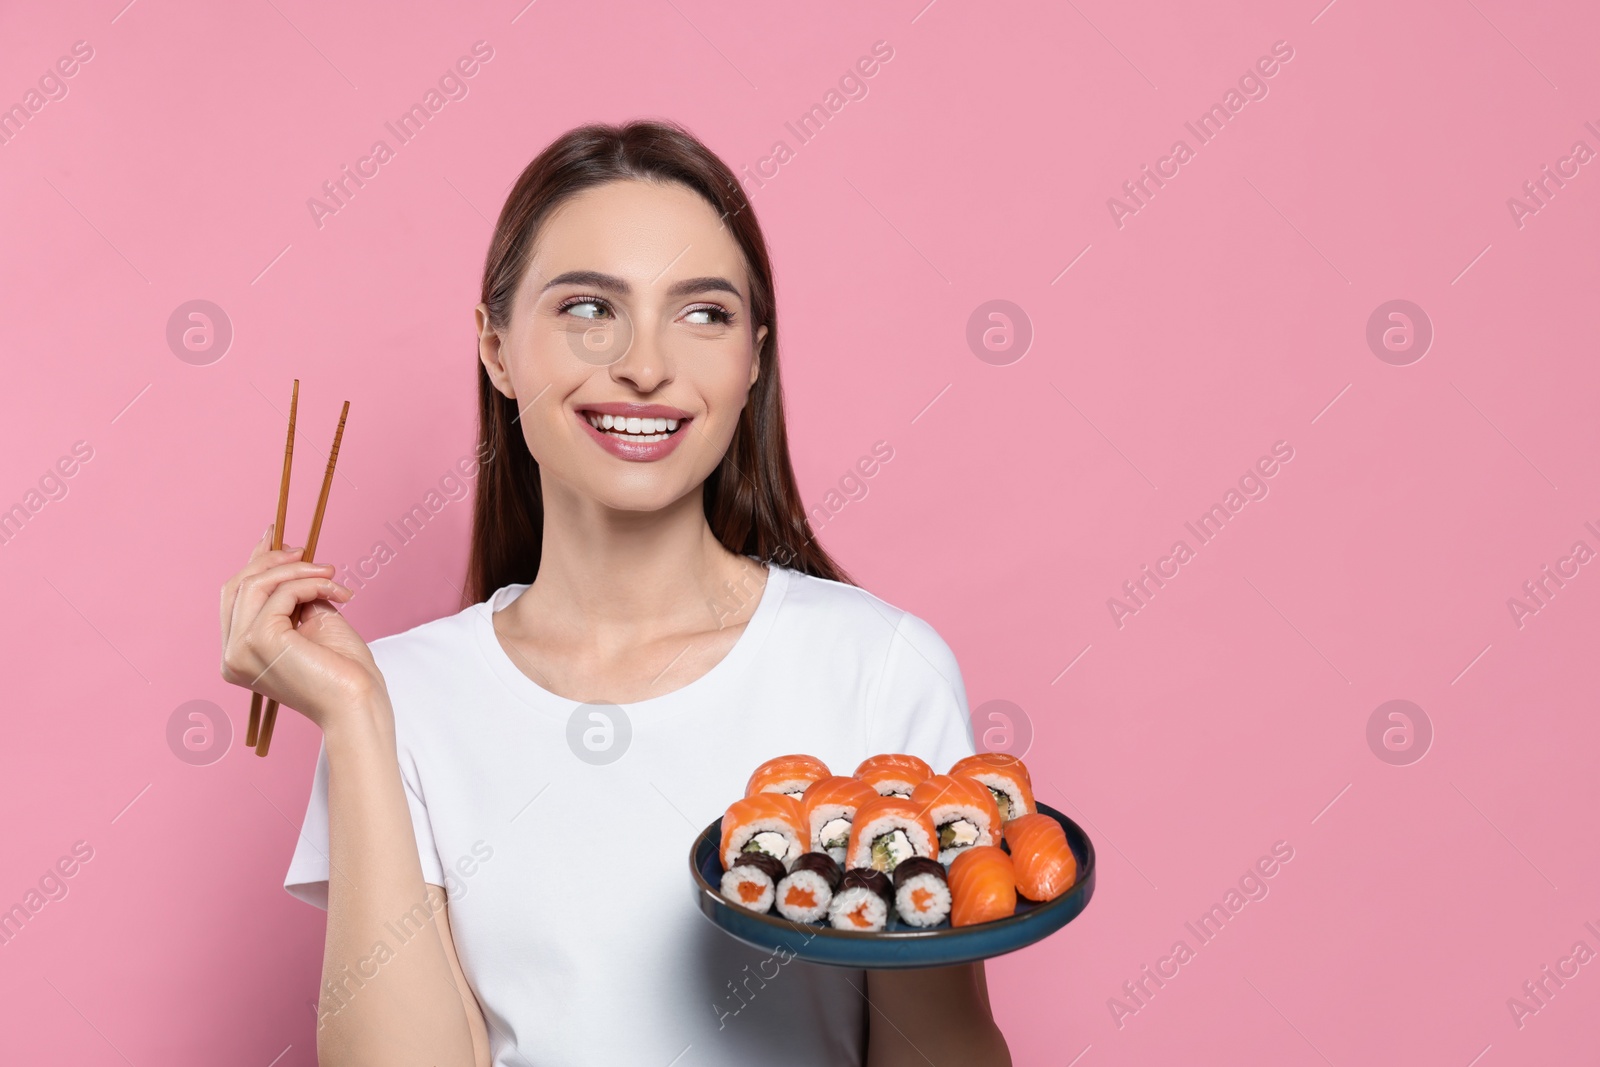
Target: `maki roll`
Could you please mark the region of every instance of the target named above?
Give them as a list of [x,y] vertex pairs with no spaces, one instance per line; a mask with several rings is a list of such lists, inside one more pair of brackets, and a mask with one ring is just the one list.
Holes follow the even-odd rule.
[[776,885],[776,903],[779,914],[788,920],[808,923],[818,921],[826,917],[835,891],[841,885],[842,873],[837,862],[825,852],[816,851],[803,854],[794,860],[789,872]]
[[947,867],[960,853],[973,846],[997,844],[1000,840],[1001,820],[997,805],[989,788],[975,779],[962,776],[937,775],[924,780],[912,793],[912,802],[927,811],[936,829],[939,847],[938,859]]
[[1017,888],[1028,899],[1040,902],[1052,900],[1066,892],[1075,883],[1077,870],[1076,860],[1060,823],[1048,815],[1036,813],[1017,817],[1004,826],[1004,839],[1010,850],[1015,870]]
[[998,846],[976,846],[959,855],[948,870],[948,883],[952,898],[951,921],[953,926],[961,927],[1008,917],[1014,913],[1017,899],[1015,876],[1012,858]]
[[720,887],[722,895],[734,903],[759,913],[767,913],[774,903],[777,886],[786,874],[783,864],[770,856],[757,852],[748,852],[740,855],[722,876]]
[[896,867],[893,878],[895,893],[895,909],[901,920],[913,927],[929,927],[938,925],[950,914],[951,896],[944,867],[939,861],[922,857],[913,857],[902,862]]
[[911,800],[892,796],[881,796],[864,804],[857,810],[846,849],[846,868],[869,868],[883,872],[892,872],[899,863],[913,856],[937,858],[939,849],[935,827],[927,811]]
[[865,932],[882,930],[887,923],[893,897],[893,890],[889,878],[881,872],[869,869],[853,869],[846,871],[828,909],[828,915],[832,926],[838,929]]
[[719,854],[725,869],[731,869],[741,853],[761,852],[786,865],[806,850],[799,801],[782,793],[757,793],[737,801],[728,808],[721,822],[721,841]]
[[811,783],[829,777],[831,773],[825,763],[814,757],[802,754],[792,754],[773,758],[758,766],[747,783],[746,796],[767,792],[786,794],[798,799]]
[[1002,822],[1036,811],[1029,772],[1020,759],[1001,753],[979,753],[958,761],[950,770],[950,776],[973,778],[988,787],[994,797]]
[[876,798],[877,794],[871,787],[854,778],[835,776],[821,779],[811,784],[801,799],[802,825],[806,832],[808,849],[817,852],[825,852],[838,863],[843,863],[851,826],[859,806]]
[[904,754],[880,754],[864,760],[856,769],[855,777],[872,787],[877,794],[908,797],[919,783],[932,775],[932,769],[926,762],[915,756]]

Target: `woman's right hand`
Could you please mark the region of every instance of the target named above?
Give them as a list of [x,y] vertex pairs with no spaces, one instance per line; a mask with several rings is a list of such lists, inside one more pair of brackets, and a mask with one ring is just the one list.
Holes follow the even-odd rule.
[[[270,549],[271,526],[254,548],[247,564],[224,584],[221,594],[222,677],[228,682],[255,691],[301,712],[324,730],[385,691],[384,680],[367,646],[334,606],[348,601],[354,593],[334,581],[332,565],[301,562],[302,548]],[[297,608],[302,616],[298,628],[293,621]]]

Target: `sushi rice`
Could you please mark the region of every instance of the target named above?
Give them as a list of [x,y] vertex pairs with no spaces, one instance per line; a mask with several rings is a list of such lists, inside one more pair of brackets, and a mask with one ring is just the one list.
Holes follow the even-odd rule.
[[837,929],[864,932],[881,931],[888,921],[889,906],[880,894],[869,888],[858,885],[843,889],[833,897],[828,910],[828,916],[832,926]]
[[900,919],[908,925],[921,928],[937,926],[948,917],[952,901],[944,867],[938,861],[917,857],[904,862],[897,867],[894,878],[895,892],[895,909]]
[[722,894],[734,903],[759,913],[765,913],[771,909],[775,899],[776,886],[786,875],[784,865],[772,857],[759,852],[742,854],[724,873],[720,885]]
[[778,914],[791,921],[808,923],[819,921],[827,916],[833,899],[833,891],[827,879],[815,870],[797,869],[788,874],[776,887],[776,899]]

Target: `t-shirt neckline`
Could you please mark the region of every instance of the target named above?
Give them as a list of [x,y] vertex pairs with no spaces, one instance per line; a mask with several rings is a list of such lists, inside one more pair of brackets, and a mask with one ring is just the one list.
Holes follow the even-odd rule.
[[[727,654],[704,674],[676,690],[623,705],[629,709],[665,713],[689,704],[724,680],[738,674],[764,643],[790,585],[791,570],[769,562],[760,601],[742,633]],[[506,585],[497,590],[485,601],[474,606],[474,632],[479,649],[491,671],[517,700],[539,712],[564,717],[584,702],[558,695],[544,688],[520,669],[503,648],[493,627],[493,614],[507,605],[529,587],[528,583]]]

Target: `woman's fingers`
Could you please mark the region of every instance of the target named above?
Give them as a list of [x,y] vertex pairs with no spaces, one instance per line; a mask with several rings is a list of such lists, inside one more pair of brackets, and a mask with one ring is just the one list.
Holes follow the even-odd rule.
[[262,537],[253,545],[244,569],[233,574],[224,582],[220,594],[220,606],[222,637],[225,645],[227,639],[233,612],[233,605],[239,580],[268,548],[274,524],[269,523]]
[[[282,687],[260,684],[262,678],[285,654],[295,641],[304,639],[296,636],[291,616],[297,606],[319,600],[341,603],[350,599],[351,591],[328,578],[317,576],[274,578],[269,592],[258,610],[247,616],[242,612],[234,627],[234,639],[225,650],[223,675],[231,682],[256,689],[269,695]],[[316,570],[315,565],[295,564],[289,567]],[[242,606],[252,594],[243,591],[239,600]]]
[[265,540],[257,545],[245,567],[230,577],[224,584],[221,594],[221,623],[224,643],[226,641],[233,621],[236,617],[235,604],[239,587],[244,580],[273,567],[299,559],[303,549],[296,547],[286,547],[280,550],[271,550]]
[[292,559],[274,564],[250,574],[241,574],[236,587],[232,612],[227,624],[227,636],[224,641],[225,646],[231,643],[235,634],[246,634],[256,626],[256,622],[273,590],[281,582],[304,577],[331,577],[333,568],[327,566]]
[[350,590],[329,578],[314,576],[283,581],[276,586],[265,602],[261,614],[264,620],[279,617],[290,618],[297,607],[319,600],[326,600],[336,604],[347,601],[353,594]]

